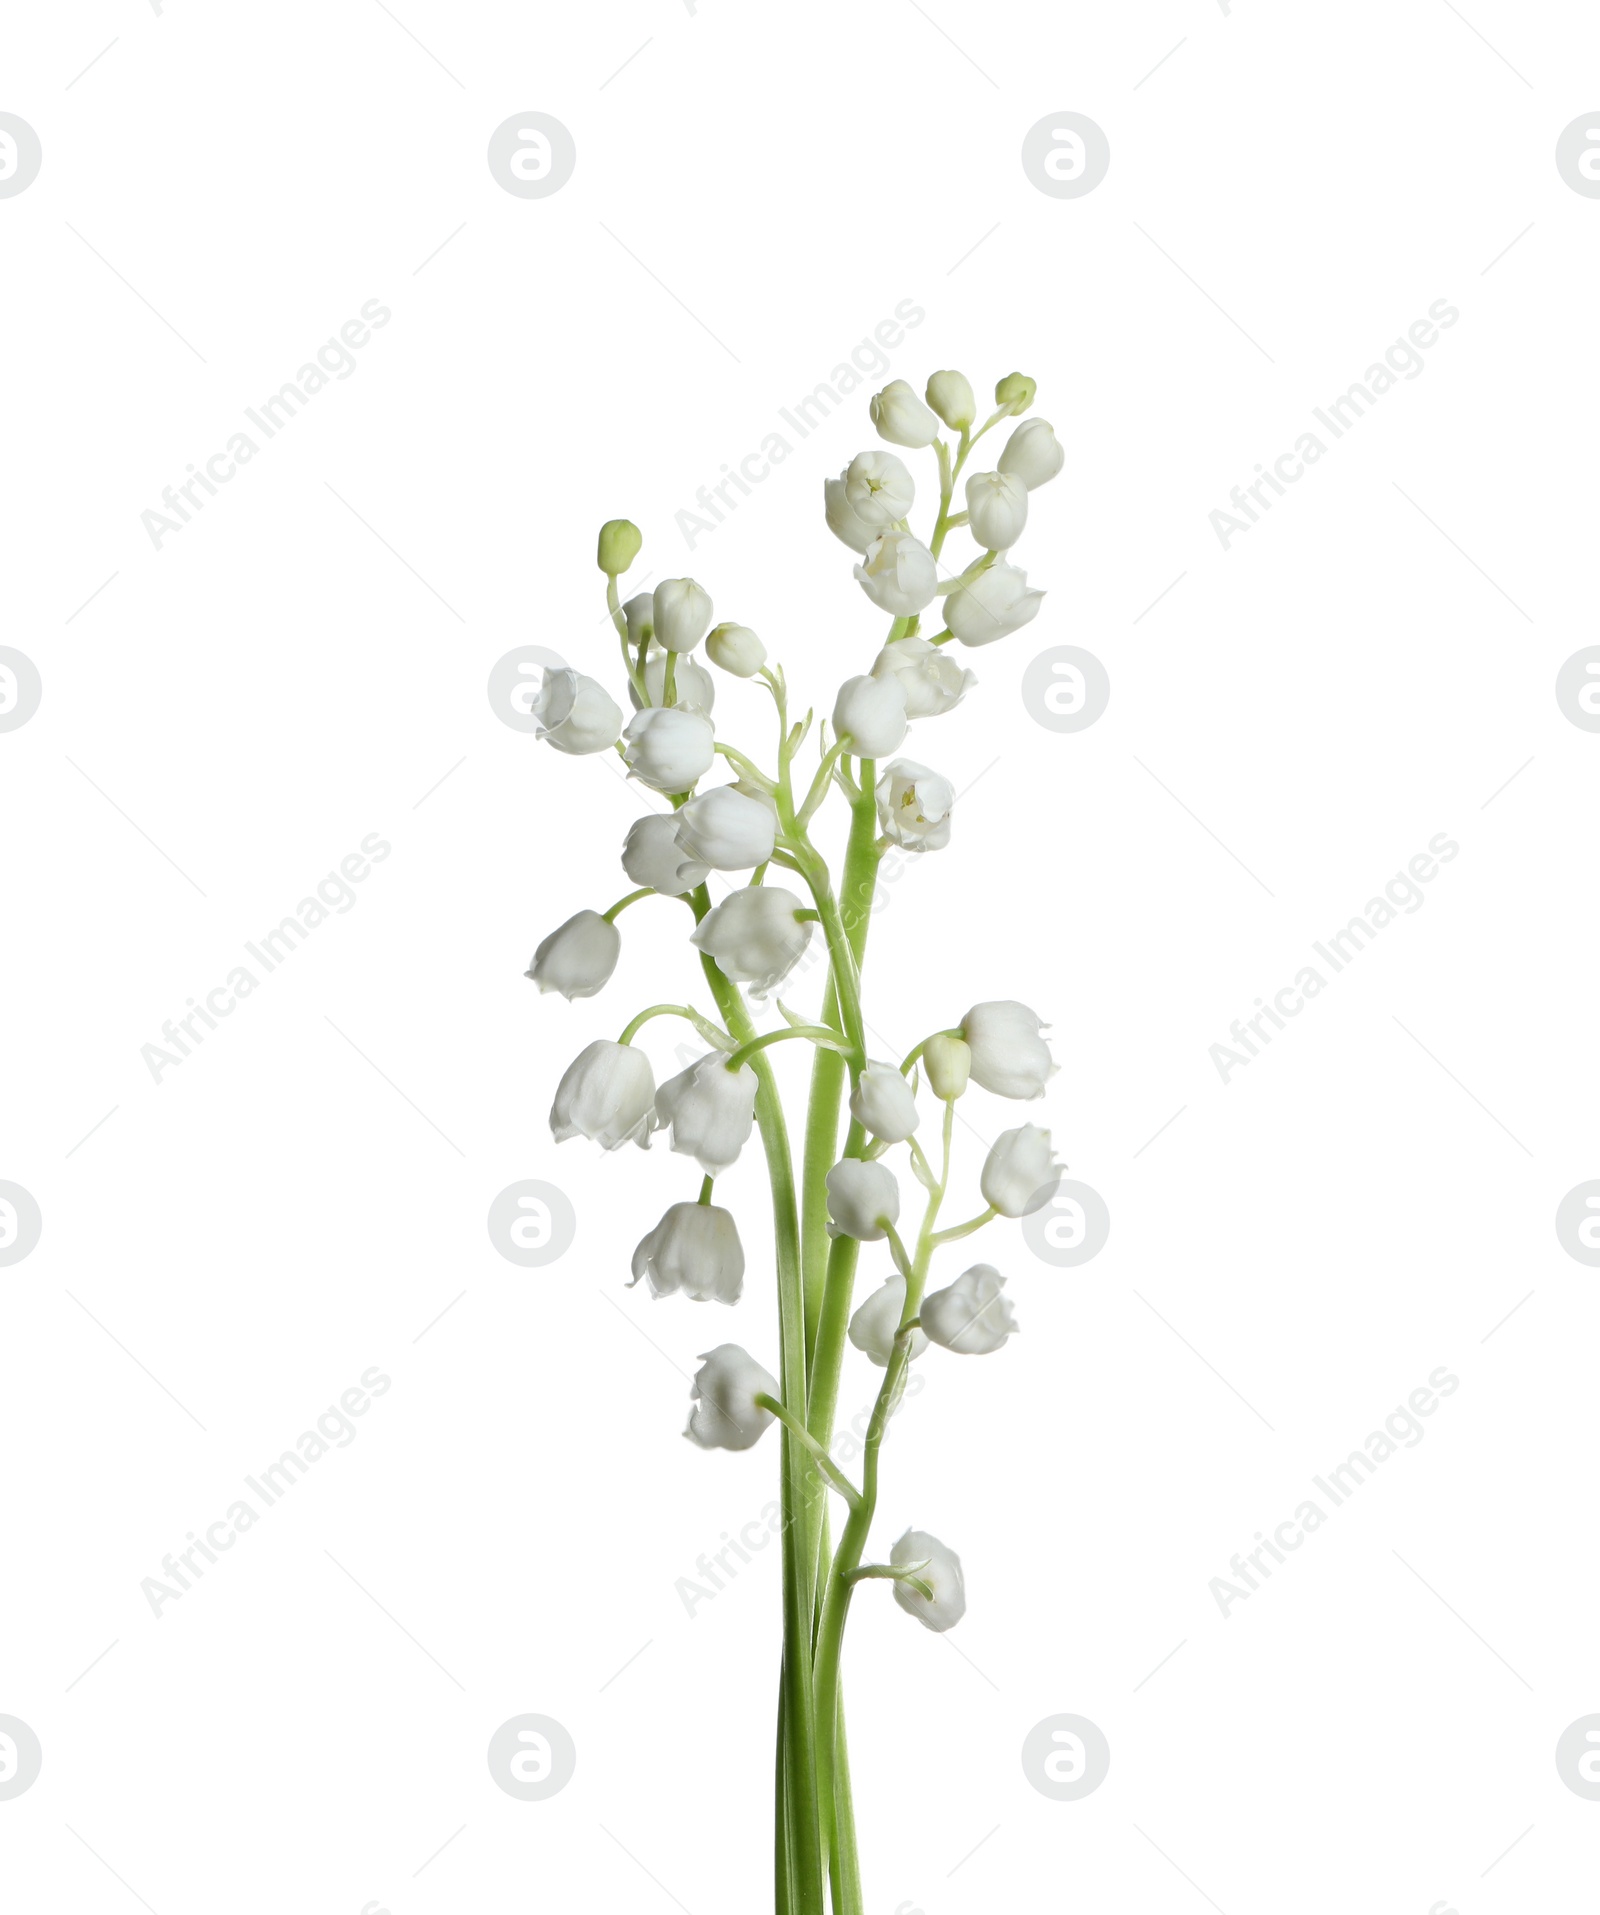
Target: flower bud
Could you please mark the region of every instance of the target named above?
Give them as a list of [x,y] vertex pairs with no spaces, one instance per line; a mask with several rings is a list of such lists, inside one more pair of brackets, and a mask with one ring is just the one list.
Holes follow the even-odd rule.
[[1028,409],[1036,395],[1036,382],[1031,378],[1015,372],[1001,379],[995,386],[995,397],[997,405],[1005,408],[1013,415],[1019,415]]
[[630,569],[642,546],[642,534],[635,525],[624,519],[607,521],[600,529],[597,555],[599,567],[608,577],[616,577]]
[[882,439],[913,449],[920,449],[931,445],[938,435],[939,422],[906,381],[897,378],[871,399],[869,409],[872,422]]
[[897,1067],[890,1063],[869,1062],[858,1078],[850,1103],[852,1117],[874,1137],[891,1144],[906,1141],[918,1127],[920,1116],[912,1089]]
[[946,778],[913,761],[900,759],[890,764],[879,778],[875,791],[879,820],[886,837],[907,850],[921,852],[944,847],[950,839],[950,814],[956,794]]
[[778,1382],[741,1347],[726,1343],[701,1356],[701,1366],[691,1386],[692,1408],[685,1435],[701,1449],[721,1448],[738,1451],[750,1448],[775,1419],[772,1413],[756,1404],[755,1396],[766,1395],[781,1401]]
[[1026,573],[1004,560],[998,560],[963,587],[949,594],[944,611],[947,627],[964,646],[975,647],[994,642],[1033,620],[1045,595],[1043,591],[1027,589]]
[[762,996],[779,984],[805,952],[811,935],[812,923],[799,921],[797,913],[804,908],[800,899],[782,886],[763,884],[734,891],[710,911],[692,933],[691,942],[714,960],[729,979],[749,985],[756,996]]
[[1034,1099],[1043,1095],[1045,1083],[1055,1069],[1048,1046],[1039,1033],[1046,1027],[1033,1011],[1013,1000],[983,1002],[970,1008],[959,1028],[971,1052],[971,1076],[980,1086],[996,1094],[1015,1099]]
[[626,729],[624,757],[632,775],[656,790],[674,794],[692,789],[697,780],[709,770],[714,760],[715,733],[711,721],[700,710],[648,706],[638,711]]
[[599,682],[570,668],[547,670],[531,708],[541,728],[537,735],[554,748],[569,755],[587,755],[606,750],[616,742],[622,724],[621,710]]
[[865,553],[876,539],[881,528],[858,517],[848,497],[846,482],[848,477],[848,470],[837,479],[824,481],[826,523],[835,536],[857,553]]
[[936,563],[930,551],[909,532],[891,529],[879,535],[867,549],[864,563],[853,567],[853,574],[873,603],[897,618],[917,615],[936,598],[938,582]]
[[695,1301],[715,1300],[730,1305],[738,1302],[742,1289],[744,1257],[733,1215],[719,1206],[684,1201],[670,1206],[656,1227],[641,1240],[632,1259],[632,1284],[647,1276],[654,1298],[680,1293]]
[[907,516],[916,498],[914,483],[905,464],[892,454],[868,451],[857,455],[843,474],[846,498],[855,516],[863,523],[881,531]]
[[[848,1325],[848,1340],[878,1367],[886,1368],[891,1358],[905,1308],[907,1286],[905,1277],[897,1273],[886,1280],[853,1314]],[[929,1339],[918,1329],[911,1333],[908,1358],[913,1360],[925,1352]]]
[[609,981],[621,952],[621,935],[614,923],[592,910],[581,910],[545,938],[537,948],[526,975],[536,983],[541,994],[554,989],[570,1000],[594,995]]
[[848,1236],[861,1241],[880,1241],[886,1236],[885,1224],[892,1226],[899,1217],[899,1187],[890,1169],[878,1162],[846,1158],[835,1165],[826,1175],[829,1236]]
[[622,609],[627,627],[630,644],[636,649],[641,643],[647,643],[654,637],[654,601],[652,593],[645,591],[637,594],[623,604]]
[[1062,470],[1066,455],[1050,424],[1041,417],[1026,421],[1014,429],[997,462],[999,471],[1020,477],[1030,490],[1048,482]]
[[957,371],[944,370],[933,373],[927,382],[926,393],[927,403],[947,427],[958,430],[970,428],[975,421],[976,401],[972,386],[965,376]]
[[889,756],[903,744],[907,727],[907,703],[905,690],[893,672],[885,677],[861,675],[847,679],[838,692],[832,718],[834,732],[854,755],[870,759]]
[[929,641],[917,636],[907,636],[887,643],[872,666],[873,678],[896,677],[905,698],[906,714],[910,718],[940,715],[954,708],[977,681],[974,673],[957,665],[954,660]]
[[1017,1219],[1041,1209],[1054,1195],[1065,1166],[1053,1159],[1049,1131],[1030,1125],[1003,1132],[989,1151],[980,1178],[980,1188],[987,1203],[1004,1216]]
[[654,635],[665,649],[675,652],[689,652],[700,642],[711,622],[713,607],[709,594],[694,579],[664,579],[653,592]]
[[752,1129],[757,1080],[748,1064],[730,1072],[724,1053],[711,1052],[665,1083],[655,1094],[654,1129],[669,1128],[671,1150],[695,1157],[705,1175],[715,1178],[734,1165]]
[[930,1086],[941,1101],[951,1101],[960,1097],[967,1087],[972,1058],[971,1050],[961,1038],[942,1033],[927,1039],[922,1052],[922,1060]]
[[705,648],[707,655],[716,666],[740,678],[753,677],[766,661],[766,648],[755,632],[747,627],[733,623],[722,623],[707,636]]
[[924,1297],[918,1318],[931,1340],[958,1354],[987,1354],[999,1349],[1017,1328],[1011,1305],[1003,1294],[1004,1278],[991,1265],[974,1265],[947,1287]]
[[959,1557],[929,1533],[908,1529],[892,1548],[890,1564],[897,1568],[923,1564],[916,1572],[917,1579],[933,1590],[932,1601],[898,1579],[893,1583],[895,1602],[934,1632],[945,1632],[964,1616],[966,1605],[963,1577]]
[[749,870],[770,860],[776,843],[776,814],[772,805],[729,786],[720,786],[694,796],[677,811],[677,840],[681,855],[679,874],[692,887],[703,879],[707,869]]
[[977,543],[992,551],[1008,550],[1021,535],[1026,525],[1028,505],[1028,490],[1022,479],[1011,474],[998,472],[973,474],[966,482],[965,495],[970,530]]
[[549,1118],[552,1133],[557,1144],[581,1133],[611,1151],[631,1140],[647,1150],[653,1121],[654,1081],[648,1057],[635,1047],[601,1039],[589,1044],[567,1069],[559,1083]]
[[667,896],[680,896],[699,879],[685,880],[679,873],[684,860],[677,841],[678,820],[676,814],[650,814],[637,820],[627,832],[621,859],[624,871],[636,886],[650,887]]

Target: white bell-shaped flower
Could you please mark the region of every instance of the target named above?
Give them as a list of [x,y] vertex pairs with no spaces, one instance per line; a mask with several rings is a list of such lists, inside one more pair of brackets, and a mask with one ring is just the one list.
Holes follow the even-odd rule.
[[691,887],[703,879],[708,869],[747,870],[768,862],[775,847],[777,822],[775,808],[762,797],[754,797],[731,786],[719,786],[690,798],[677,812],[677,841],[681,855],[679,873]]
[[611,1151],[630,1141],[648,1149],[653,1122],[655,1090],[649,1058],[634,1046],[601,1039],[590,1043],[567,1068],[557,1088],[550,1115],[551,1131],[557,1143],[582,1134]]
[[926,387],[926,402],[948,427],[957,430],[970,427],[975,421],[977,406],[975,395],[969,380],[960,371],[942,370],[931,374]]
[[839,1162],[825,1175],[829,1236],[844,1235],[862,1241],[881,1241],[886,1235],[885,1224],[892,1226],[899,1220],[899,1187],[893,1174],[883,1163],[847,1158]]
[[987,1203],[1004,1216],[1017,1219],[1041,1209],[1054,1195],[1065,1167],[1053,1158],[1049,1131],[1031,1124],[1003,1132],[991,1147],[981,1173],[980,1188]]
[[715,1300],[731,1306],[741,1295],[745,1260],[733,1215],[721,1206],[684,1201],[670,1205],[658,1224],[639,1243],[632,1261],[632,1282],[647,1278],[654,1298],[680,1293],[693,1301]]
[[853,568],[854,575],[872,602],[895,617],[908,617],[921,613],[937,595],[937,565],[930,551],[909,532],[892,529],[883,532],[867,549],[862,563]]
[[740,678],[753,677],[766,661],[766,648],[756,633],[746,626],[729,622],[717,626],[706,638],[706,654],[715,666]]
[[670,1128],[670,1148],[695,1158],[706,1175],[715,1178],[734,1164],[751,1132],[758,1078],[748,1065],[729,1071],[725,1054],[712,1051],[663,1084],[655,1095],[655,1129]]
[[713,608],[709,594],[693,578],[666,579],[655,587],[653,595],[653,624],[655,640],[668,651],[690,652],[705,635],[711,623]]
[[932,1341],[959,1354],[987,1354],[999,1349],[1017,1328],[1012,1306],[1004,1294],[1004,1277],[989,1264],[974,1265],[948,1286],[924,1297],[918,1319]]
[[958,665],[954,659],[922,637],[910,636],[887,643],[874,662],[871,675],[878,679],[895,678],[904,694],[907,717],[912,719],[940,715],[954,708],[977,681],[973,672]]
[[652,592],[642,591],[624,603],[622,609],[627,627],[630,644],[636,650],[641,643],[649,643],[654,636],[654,601]]
[[540,728],[538,736],[557,750],[570,755],[587,755],[609,749],[616,741],[622,725],[622,711],[599,682],[571,668],[547,669],[531,708]]
[[843,478],[846,498],[857,519],[881,530],[907,517],[914,503],[915,487],[910,473],[902,461],[893,454],[875,451],[865,451],[857,455],[846,469]]
[[881,438],[891,443],[914,449],[927,448],[938,436],[940,422],[905,380],[897,378],[871,399],[869,409],[871,419]]
[[1056,1068],[1041,1032],[1046,1027],[1032,1010],[1017,1001],[1005,1000],[975,1004],[961,1021],[960,1032],[971,1051],[970,1077],[985,1089],[1010,1099],[1029,1100],[1042,1096],[1046,1082]]
[[948,595],[945,608],[946,626],[964,646],[977,647],[997,641],[1033,620],[1046,593],[1026,587],[1026,572],[1001,559],[977,575],[970,583]]
[[594,995],[610,980],[620,955],[621,937],[616,925],[594,910],[581,910],[541,941],[526,975],[536,983],[541,993],[555,990],[570,1000]]
[[696,879],[686,880],[678,874],[684,861],[678,842],[678,818],[676,813],[649,814],[637,820],[627,832],[621,859],[624,871],[636,886],[648,886],[666,895],[677,896],[692,888]]
[[797,914],[805,908],[799,898],[782,886],[762,884],[736,890],[710,911],[693,932],[691,941],[718,964],[729,979],[750,985],[756,996],[763,996],[781,982],[805,952],[813,928],[809,921],[801,922]]
[[997,462],[999,472],[1018,476],[1030,490],[1048,482],[1063,469],[1065,453],[1048,421],[1036,417],[1020,424],[1013,430]]
[[883,832],[890,840],[908,850],[918,852],[941,848],[949,842],[954,789],[944,777],[913,761],[901,759],[890,764],[879,778],[875,791],[878,813]]
[[905,688],[895,673],[885,676],[857,675],[846,680],[837,695],[832,718],[834,732],[855,756],[870,759],[889,756],[903,744],[907,727],[907,700]]
[[1025,528],[1028,508],[1028,489],[1022,479],[1014,474],[998,472],[973,474],[966,482],[965,495],[971,534],[979,544],[991,550],[1004,551],[1014,544]]
[[[848,1340],[878,1367],[887,1368],[904,1313],[907,1290],[906,1279],[897,1273],[891,1276],[856,1309],[848,1325]],[[918,1329],[911,1333],[908,1354],[913,1361],[927,1349],[928,1338]]]
[[636,713],[625,732],[624,756],[632,775],[656,790],[673,794],[690,790],[714,762],[715,735],[712,723],[702,710],[647,706]]
[[917,1128],[920,1118],[915,1096],[909,1083],[893,1063],[872,1061],[861,1071],[850,1099],[851,1114],[872,1136],[892,1144],[905,1141]]
[[853,551],[864,554],[876,540],[882,528],[876,523],[870,523],[858,517],[847,494],[847,472],[824,482],[826,522],[835,535]]
[[966,1600],[960,1558],[930,1533],[908,1529],[893,1547],[890,1558],[892,1566],[905,1569],[917,1564],[925,1565],[916,1571],[917,1578],[934,1592],[931,1600],[898,1579],[893,1584],[895,1600],[902,1608],[936,1633],[950,1629],[965,1614]]
[[760,1394],[782,1401],[776,1380],[739,1345],[724,1344],[703,1355],[691,1388],[692,1408],[685,1435],[700,1448],[742,1450],[750,1448],[776,1419],[774,1415],[753,1400]]

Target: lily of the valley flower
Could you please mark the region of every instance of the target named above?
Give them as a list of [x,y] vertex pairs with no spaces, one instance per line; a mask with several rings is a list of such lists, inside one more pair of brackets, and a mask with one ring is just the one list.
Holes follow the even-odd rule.
[[778,1384],[769,1372],[738,1345],[724,1344],[701,1356],[701,1366],[691,1385],[692,1408],[685,1435],[701,1449],[745,1450],[752,1446],[776,1418],[753,1400],[760,1394],[780,1400]]
[[871,399],[869,409],[871,419],[880,436],[891,443],[915,449],[930,446],[938,435],[939,421],[906,381],[897,378]]
[[825,480],[824,485],[826,522],[837,538],[858,553],[865,553],[879,535],[880,526],[858,517],[847,493],[848,468],[838,479]]
[[594,995],[609,981],[620,955],[621,937],[616,925],[591,909],[581,910],[541,941],[526,975],[536,983],[541,993],[555,990],[570,1000]]
[[862,1241],[880,1241],[886,1236],[886,1225],[891,1227],[898,1221],[900,1197],[897,1181],[890,1170],[882,1163],[846,1158],[837,1163],[825,1176],[829,1236],[846,1236]]
[[741,1294],[745,1259],[733,1215],[719,1206],[680,1201],[669,1207],[656,1227],[641,1240],[632,1259],[632,1283],[647,1277],[654,1298],[680,1293],[694,1301],[714,1300],[730,1305],[737,1302]]
[[998,381],[995,390],[996,403],[1015,416],[1027,410],[1036,395],[1036,383],[1031,377],[1015,372]]
[[1003,1295],[1004,1279],[992,1266],[981,1264],[970,1267],[952,1284],[923,1298],[918,1319],[931,1340],[959,1354],[987,1354],[999,1349],[1018,1329],[1010,1302]]
[[971,647],[983,646],[1006,636],[1033,620],[1045,595],[1042,590],[1028,590],[1024,571],[1001,559],[976,576],[970,583],[951,593],[946,602],[945,617],[948,628],[962,644]]
[[746,626],[728,622],[717,626],[707,637],[705,649],[713,664],[737,677],[748,678],[760,670],[766,659],[766,648],[756,633]]
[[889,453],[866,451],[856,456],[843,475],[846,498],[854,514],[862,523],[883,529],[906,517],[914,504],[915,488],[909,471],[901,460]]
[[904,693],[906,714],[911,719],[942,714],[954,708],[977,681],[974,672],[963,668],[925,638],[909,636],[889,642],[876,658],[872,670],[873,678],[895,677]]
[[654,601],[652,592],[642,591],[627,601],[622,606],[630,644],[636,648],[642,643],[648,643],[654,636]]
[[690,652],[700,641],[710,626],[713,608],[710,596],[696,581],[686,578],[664,580],[656,586],[653,595],[654,632],[656,639],[665,649],[676,652]]
[[910,851],[920,852],[945,847],[950,837],[950,816],[955,794],[947,779],[916,762],[902,759],[894,761],[881,775],[875,790],[879,818],[884,834],[893,842]]
[[638,711],[626,729],[624,756],[632,775],[656,790],[672,794],[690,790],[712,765],[715,753],[715,733],[711,721],[701,710],[649,706]]
[[678,819],[676,814],[650,814],[637,820],[628,830],[621,858],[624,871],[636,886],[648,886],[666,895],[677,896],[692,888],[694,880],[686,880],[679,875],[683,854],[677,842]]
[[1023,422],[1013,431],[997,462],[999,471],[1019,477],[1030,490],[1046,483],[1060,472],[1064,464],[1065,451],[1056,438],[1052,426],[1040,417]]
[[737,890],[712,909],[693,932],[691,942],[714,959],[729,979],[749,985],[757,996],[766,994],[786,976],[807,948],[812,923],[799,921],[797,914],[804,908],[799,898],[780,885],[758,885]]
[[[690,657],[678,656],[674,672],[674,705],[681,709],[695,709],[709,715],[714,705],[715,683],[712,674]],[[630,698],[636,710],[647,703],[651,706],[665,705],[665,668],[668,654],[660,648],[652,648],[646,658],[643,675],[647,697],[642,701],[630,678],[629,689]]]
[[642,547],[642,534],[638,527],[625,519],[608,521],[600,527],[597,544],[597,561],[601,571],[614,578],[628,570]]
[[932,374],[926,384],[926,402],[947,426],[957,430],[970,427],[975,421],[977,405],[972,385],[959,371],[941,370]]
[[908,1529],[894,1545],[890,1561],[895,1568],[908,1568],[919,1563],[925,1566],[915,1571],[917,1579],[933,1590],[932,1601],[899,1579],[893,1585],[895,1601],[935,1633],[948,1630],[963,1617],[967,1605],[959,1556],[929,1533]]
[[1020,477],[1001,471],[973,474],[966,482],[965,496],[972,536],[981,545],[991,550],[1003,551],[1014,545],[1027,524],[1028,488]]
[[907,701],[905,689],[894,673],[884,677],[859,675],[846,680],[837,696],[832,719],[834,732],[856,756],[872,759],[889,756],[903,743],[907,726]]
[[921,613],[937,595],[937,567],[930,550],[908,532],[890,529],[874,540],[864,553],[864,563],[854,567],[854,575],[874,604],[896,617],[909,617]]
[[850,1100],[851,1115],[873,1136],[891,1144],[905,1141],[916,1129],[920,1120],[914,1092],[900,1071],[892,1063],[870,1062],[860,1074]]
[[[890,1360],[905,1308],[907,1285],[905,1277],[895,1273],[860,1305],[851,1317],[847,1331],[850,1342],[880,1368],[886,1368]],[[907,1356],[913,1360],[926,1351],[928,1339],[919,1328],[911,1333]]]
[[1065,1167],[1053,1158],[1049,1131],[1028,1124],[1002,1133],[989,1151],[980,1178],[980,1187],[986,1202],[1003,1216],[1016,1219],[1041,1209],[1054,1195]]
[[584,756],[608,749],[616,742],[622,723],[621,710],[599,682],[568,667],[546,671],[531,709],[541,728],[538,736],[562,753]]
[[676,833],[680,854],[679,876],[692,886],[702,881],[708,869],[749,870],[770,860],[776,843],[776,812],[769,803],[728,786],[719,786],[690,798],[676,814]]
[[961,1022],[960,1031],[971,1051],[971,1076],[980,1086],[996,1094],[1017,1100],[1042,1097],[1046,1082],[1055,1069],[1048,1046],[1040,1034],[1045,1027],[1034,1011],[1016,1001],[1002,1000],[974,1004]]
[[723,1053],[711,1052],[662,1085],[655,1095],[654,1128],[670,1128],[671,1149],[695,1157],[705,1175],[716,1178],[735,1163],[752,1130],[757,1078],[747,1064],[731,1072]]
[[566,1070],[558,1085],[550,1115],[550,1127],[557,1144],[582,1134],[611,1151],[630,1141],[648,1149],[654,1114],[654,1081],[648,1057],[632,1046],[602,1039],[590,1043]]
[[949,1101],[960,1097],[966,1090],[971,1068],[972,1054],[964,1040],[944,1032],[927,1039],[923,1047],[922,1060],[930,1086],[941,1101]]

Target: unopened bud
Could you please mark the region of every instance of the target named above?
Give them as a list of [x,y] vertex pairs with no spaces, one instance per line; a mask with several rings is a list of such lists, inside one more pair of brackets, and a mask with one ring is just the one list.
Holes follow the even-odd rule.
[[616,577],[626,572],[637,557],[642,547],[642,533],[633,523],[624,519],[607,521],[599,532],[597,557],[599,568],[609,577]]
[[1030,377],[1014,372],[998,381],[995,391],[996,404],[1007,408],[1012,415],[1020,415],[1032,404],[1036,394],[1036,382]]
[[923,1048],[922,1057],[930,1085],[940,1101],[950,1101],[960,1097],[967,1087],[972,1056],[969,1046],[959,1037],[941,1033],[927,1040]]

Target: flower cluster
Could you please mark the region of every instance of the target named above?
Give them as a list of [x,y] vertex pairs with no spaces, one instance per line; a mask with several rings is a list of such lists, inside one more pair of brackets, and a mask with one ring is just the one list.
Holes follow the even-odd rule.
[[[640,553],[641,534],[625,519],[602,527],[598,551],[632,716],[597,678],[569,668],[546,673],[535,707],[542,739],[570,756],[616,751],[653,807],[629,829],[619,859],[633,889],[607,910],[582,909],[540,941],[528,973],[540,990],[587,998],[604,989],[619,962],[621,913],[646,898],[678,899],[691,910],[688,937],[715,1008],[654,1004],[580,1053],[560,1078],[549,1120],[554,1137],[647,1148],[658,1131],[703,1174],[698,1198],[674,1202],[637,1245],[631,1274],[656,1296],[736,1304],[747,1264],[735,1216],[713,1201],[714,1187],[758,1131],[772,1181],[781,1339],[777,1376],[737,1344],[721,1343],[701,1357],[686,1434],[701,1449],[748,1450],[774,1422],[783,1429],[786,1532],[784,1770],[796,1882],[813,1866],[806,1841],[843,1841],[849,1791],[836,1783],[838,1647],[852,1588],[869,1576],[891,1580],[900,1606],[934,1631],[952,1627],[966,1608],[960,1559],[933,1535],[908,1529],[881,1564],[861,1560],[877,1501],[877,1456],[911,1364],[933,1345],[960,1356],[997,1353],[1018,1328],[999,1269],[979,1261],[930,1290],[933,1257],[998,1219],[1019,1219],[1049,1202],[1062,1173],[1048,1130],[1030,1123],[1000,1132],[978,1170],[983,1209],[960,1225],[938,1227],[950,1181],[955,1105],[973,1086],[1005,1100],[1038,1100],[1054,1067],[1039,1016],[1015,1000],[981,1001],[896,1063],[869,1056],[860,999],[868,912],[877,862],[891,845],[924,855],[949,844],[955,796],[950,780],[902,751],[912,726],[936,726],[977,683],[960,659],[1032,621],[1044,598],[1012,560],[1036,491],[1062,471],[1065,453],[1048,422],[1030,416],[1035,382],[1015,373],[997,384],[995,411],[980,425],[973,387],[960,372],[939,371],[920,396],[897,379],[871,399],[870,418],[886,447],[933,453],[938,504],[926,543],[910,529],[918,485],[895,449],[864,450],[823,487],[826,525],[853,554],[860,591],[893,622],[869,669],[844,679],[817,734],[814,770],[798,768],[816,714],[791,722],[785,673],[749,626],[715,620],[712,596],[693,578],[669,579],[623,602],[618,583]],[[828,1454],[845,1342],[886,1372],[866,1441],[868,1474],[857,1488]],[[760,684],[776,708],[777,754],[765,764],[725,740],[714,717],[719,674]],[[814,1048],[803,1179],[796,1193],[787,1125],[767,1050],[789,1040]],[[705,1053],[659,1086],[638,1036],[662,1015],[690,1021]],[[778,1022],[757,1025],[817,934],[827,945],[824,1001],[809,1018],[777,1000]],[[849,809],[849,835],[838,883],[816,837],[824,803],[839,794]],[[822,1483],[845,1499],[848,1520],[831,1558],[814,1490]],[[897,1151],[926,1196],[920,1220],[903,1230]],[[855,1281],[861,1246],[882,1246],[888,1269],[858,1302]],[[975,447],[1001,424],[1011,427],[992,470],[966,471]],[[976,548],[961,570],[949,570],[943,546],[960,529]],[[920,1138],[928,1096],[941,1112],[938,1147]]]

